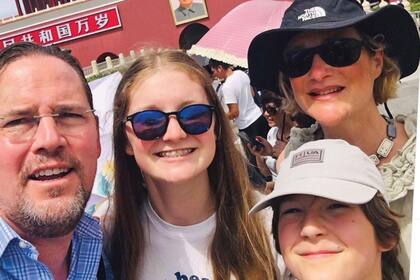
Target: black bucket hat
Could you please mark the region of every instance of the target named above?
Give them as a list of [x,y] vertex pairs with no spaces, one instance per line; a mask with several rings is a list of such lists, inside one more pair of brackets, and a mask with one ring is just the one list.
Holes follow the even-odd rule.
[[334,29],[352,26],[372,37],[378,34],[383,34],[387,46],[385,51],[388,56],[395,59],[400,68],[401,78],[409,75],[416,71],[419,63],[420,51],[420,42],[417,27],[409,12],[397,5],[388,5],[375,12],[366,14],[359,2],[355,0],[295,0],[285,12],[280,28],[269,30],[259,34],[252,40],[248,52],[248,62],[251,84],[258,89],[269,89],[278,92],[278,75],[281,57],[284,49],[293,36],[303,31],[310,31]]

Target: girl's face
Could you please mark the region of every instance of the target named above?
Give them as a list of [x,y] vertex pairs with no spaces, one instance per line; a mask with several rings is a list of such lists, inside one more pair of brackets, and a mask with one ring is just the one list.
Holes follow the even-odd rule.
[[273,102],[269,102],[269,103],[263,105],[263,114],[267,121],[269,126],[272,127],[278,127],[282,125],[282,119],[283,113],[278,105]]
[[[167,131],[163,136],[155,140],[142,140],[136,137],[130,122],[126,122],[126,131],[128,139],[126,150],[127,154],[134,156],[145,177],[157,182],[181,183],[193,180],[207,179],[207,169],[214,157],[216,148],[216,137],[214,131],[215,116],[213,113],[213,121],[208,131],[198,135],[187,134],[180,126],[175,115],[170,115]],[[192,79],[184,72],[174,68],[166,67],[136,83],[130,93],[128,110],[127,115],[149,109],[159,110],[163,112],[173,112],[178,111],[188,105],[195,104],[209,104],[205,91],[202,85]]]
[[[380,74],[382,70],[383,60],[383,53],[379,50],[372,56],[363,46],[360,57],[355,63],[348,66],[340,67],[335,67],[328,64],[317,54],[314,55],[311,67],[308,72],[301,76],[289,79],[294,95],[295,100],[303,111],[314,118],[323,126],[333,126],[338,125],[343,121],[358,115],[365,110],[376,107],[373,95],[373,89],[374,81]],[[320,45],[330,39],[343,38],[352,38],[361,41],[360,36],[354,28],[346,28],[335,31],[317,31],[300,33],[293,38],[288,45],[286,51],[298,49],[315,47]]]
[[374,228],[358,205],[351,205],[311,195],[292,195],[284,200],[280,206],[278,229],[279,242],[281,251],[287,266],[295,277],[301,280],[314,279],[319,280],[326,279],[381,279],[381,253],[385,251],[378,243],[375,236]]

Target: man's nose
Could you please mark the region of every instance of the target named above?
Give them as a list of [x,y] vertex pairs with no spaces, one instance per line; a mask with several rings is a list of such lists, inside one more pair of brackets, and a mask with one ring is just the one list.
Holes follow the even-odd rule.
[[64,145],[66,141],[59,128],[53,116],[44,116],[39,119],[38,126],[36,127],[36,131],[33,137],[32,149],[35,151],[44,150],[49,151],[53,151],[60,147]]

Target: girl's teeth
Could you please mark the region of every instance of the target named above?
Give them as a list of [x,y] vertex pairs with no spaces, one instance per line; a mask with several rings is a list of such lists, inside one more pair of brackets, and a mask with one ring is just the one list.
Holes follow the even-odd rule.
[[185,155],[191,153],[193,149],[182,149],[184,150],[179,150],[163,152],[158,153],[159,156],[162,157],[180,157]]

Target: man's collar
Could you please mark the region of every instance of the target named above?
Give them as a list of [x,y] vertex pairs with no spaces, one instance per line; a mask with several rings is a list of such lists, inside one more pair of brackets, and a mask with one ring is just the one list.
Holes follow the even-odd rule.
[[[88,214],[84,213],[75,230],[73,234],[76,234],[80,236],[86,236],[95,239],[102,239],[102,233],[98,221],[94,219]],[[11,242],[16,239],[20,241],[28,242],[21,238],[4,219],[0,216],[0,257],[1,257],[9,244]]]
[[8,225],[6,221],[1,217],[0,218],[0,257],[1,257],[6,249],[10,242],[16,239],[21,240],[22,240],[20,236],[14,231],[10,225]]
[[73,234],[78,234],[82,236],[87,236],[91,238],[98,239],[102,239],[102,232],[100,228],[99,222],[90,215],[86,213],[84,213],[75,230]]

